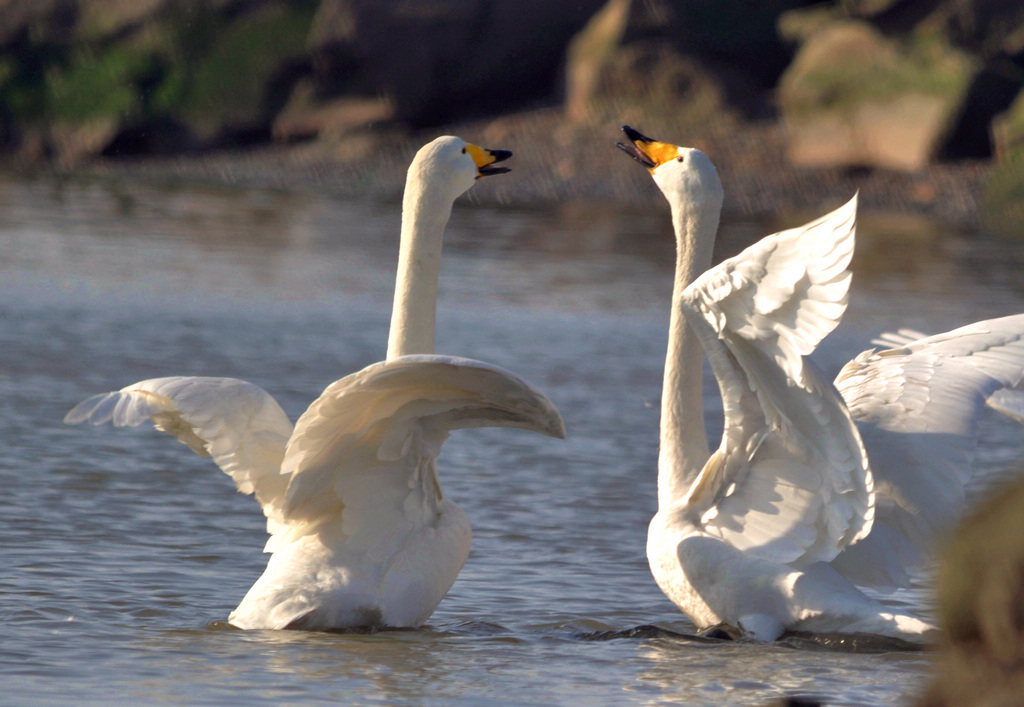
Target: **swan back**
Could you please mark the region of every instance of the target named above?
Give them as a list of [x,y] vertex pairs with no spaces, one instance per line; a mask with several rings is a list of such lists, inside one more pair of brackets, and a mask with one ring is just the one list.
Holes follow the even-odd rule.
[[[287,542],[317,531],[322,524],[340,520],[351,545],[357,535],[375,543],[377,538],[393,536],[395,526],[421,528],[433,524],[441,508],[443,498],[435,462],[451,430],[478,427],[519,427],[562,439],[565,435],[564,423],[552,403],[529,383],[498,367],[469,359],[432,355],[402,356],[372,365],[331,384],[298,420],[282,461],[281,472],[290,479],[282,514],[289,527]],[[281,544],[273,540],[268,546],[273,549]]]

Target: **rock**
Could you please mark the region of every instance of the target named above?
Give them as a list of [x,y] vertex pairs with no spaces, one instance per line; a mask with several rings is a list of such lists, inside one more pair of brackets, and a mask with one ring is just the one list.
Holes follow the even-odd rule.
[[938,579],[938,612],[943,635],[934,678],[926,693],[917,702],[918,707],[952,707],[963,705],[998,707],[1019,705],[1024,694],[1024,534],[1021,530],[1024,513],[1024,479],[1019,479],[995,494],[955,530],[943,556]]
[[693,54],[693,42],[679,41],[677,29],[679,4],[665,0],[643,3],[626,0],[608,0],[605,6],[570,43],[566,63],[566,115],[575,125],[634,124],[653,134],[718,134],[737,126],[742,112],[732,97],[757,95],[758,89],[724,64]]
[[111,158],[160,155],[176,155],[200,150],[201,146],[197,138],[188,127],[176,120],[164,117],[156,117],[135,121],[121,125],[119,129],[99,151],[100,156]]
[[938,156],[961,111],[968,88],[977,71],[977,64],[967,55],[934,38],[920,38],[901,44],[886,38],[864,21],[846,20],[827,25],[809,38],[781,79],[778,95],[788,141],[788,157],[795,165],[809,167],[856,165],[911,171],[921,170]]
[[99,153],[118,132],[118,119],[113,116],[105,116],[74,124],[57,124],[50,128],[49,140],[54,160],[59,167],[66,168],[74,166],[83,160]]
[[1007,112],[999,116],[993,123],[993,140],[995,147],[996,163],[987,183],[984,198],[984,225],[989,229],[1008,236],[1024,237],[1024,90],[1022,90]]
[[388,98],[345,96],[325,101],[317,100],[314,86],[309,82],[302,82],[293,92],[290,102],[275,119],[273,125],[273,136],[276,141],[293,142],[317,137],[335,139],[352,132],[370,129],[376,124],[388,122],[394,118],[394,110]]
[[341,57],[339,70],[349,72],[347,82],[363,90],[371,86],[386,95],[394,105],[396,118],[413,126],[426,126],[520,108],[530,102],[551,98],[569,40],[604,3],[600,0],[559,3],[541,0],[327,0],[333,6],[318,13],[311,35],[316,40],[309,48],[319,58],[318,77],[327,72],[331,57]]
[[684,52],[743,73],[748,83],[762,89],[774,88],[780,75],[791,60],[791,49],[785,46],[777,31],[778,18],[788,10],[808,4],[797,0],[763,0],[756,2],[744,0],[662,0],[673,9],[669,21],[669,38]]
[[75,6],[72,0],[0,0],[0,47],[25,41],[30,30],[39,38],[52,41],[66,35],[74,23]]
[[613,62],[629,22],[631,0],[609,0],[604,8],[592,17],[585,27],[572,39],[567,54],[565,101],[567,118],[573,122],[586,122],[593,113],[602,74]]
[[998,55],[1019,57],[1024,51],[1024,5],[1017,0],[941,0],[923,21],[921,25],[926,25],[940,32],[958,46],[974,51],[986,57],[992,57]]
[[78,0],[77,5],[76,30],[76,39],[90,41],[102,40],[129,31],[152,19],[155,15],[170,5],[173,0]]
[[48,155],[65,166],[96,154],[132,154],[151,148],[157,152],[269,140],[271,121],[287,100],[291,87],[308,69],[304,46],[315,8],[315,0],[38,0],[0,0],[0,43],[7,42],[0,64],[0,140],[14,153],[25,156]]
[[[251,11],[225,20],[213,14],[204,21],[222,24],[212,45],[197,56],[184,78],[186,84],[179,104],[170,111],[171,116],[183,122],[203,141],[219,145],[244,140],[247,133],[262,134],[269,140],[273,118],[286,103],[293,86],[309,71],[305,45],[313,17],[312,8],[294,8],[284,2],[268,2]],[[200,24],[205,18],[196,16],[195,22]]]
[[831,24],[842,18],[841,9],[834,5],[824,3],[808,8],[800,8],[782,13],[777,20],[777,30],[780,37],[785,41],[794,45],[802,44],[815,34]]
[[604,66],[598,77],[595,89],[588,102],[588,118],[591,123],[629,124],[644,126],[644,130],[653,135],[715,135],[735,127],[740,119],[738,111],[731,106],[723,79],[697,58],[682,54],[668,42],[652,40],[632,43],[618,49]]
[[1024,149],[1024,90],[1022,90],[1007,111],[996,118],[992,127],[995,158],[1000,161],[1008,160],[1015,151]]

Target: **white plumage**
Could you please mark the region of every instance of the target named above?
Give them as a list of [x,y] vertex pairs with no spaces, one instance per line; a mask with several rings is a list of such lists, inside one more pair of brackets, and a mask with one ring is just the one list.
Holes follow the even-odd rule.
[[[935,627],[913,616],[886,608],[855,586],[901,587],[929,551],[937,533],[948,529],[962,508],[964,483],[969,478],[980,413],[995,392],[1016,387],[1024,376],[1024,314],[983,322],[930,338],[908,331],[884,336],[883,345],[896,347],[862,353],[845,367],[833,385],[823,380],[807,357],[845,313],[850,276],[847,269],[854,245],[856,199],[813,223],[769,236],[708,271],[722,203],[721,183],[710,160],[698,150],[657,142],[626,126],[629,143],[619,146],[648,169],[671,205],[678,254],[663,395],[659,471],[659,509],[650,526],[647,551],[653,575],[665,594],[701,628],[725,622],[760,640],[772,640],[788,630],[873,633],[915,640],[928,639]],[[722,392],[725,422],[720,448],[709,454],[704,428],[700,370],[706,353]],[[1021,395],[1014,391],[992,406],[1013,415]]]
[[511,153],[485,150],[453,137],[442,137],[422,148],[410,167],[403,207],[402,243],[388,358],[331,384],[293,426],[274,398],[255,385],[231,378],[173,377],[148,380],[87,399],[66,414],[65,422],[136,426],[148,420],[204,457],[209,455],[245,494],[254,494],[267,518],[269,566],[228,619],[239,628],[333,629],[362,626],[417,626],[426,621],[451,586],[469,554],[472,533],[468,517],[442,493],[436,461],[450,430],[483,426],[519,427],[562,438],[565,426],[551,402],[524,380],[495,366],[476,361],[433,354],[434,316],[442,234],[454,200],[480,176],[505,171],[490,165]]

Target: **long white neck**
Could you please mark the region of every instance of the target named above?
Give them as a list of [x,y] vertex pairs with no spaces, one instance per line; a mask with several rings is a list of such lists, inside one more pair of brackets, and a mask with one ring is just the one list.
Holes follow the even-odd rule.
[[720,216],[720,208],[695,208],[692,204],[686,207],[670,199],[677,244],[677,256],[662,397],[658,485],[659,508],[665,508],[684,496],[709,457],[702,402],[703,350],[696,336],[687,324],[681,305],[682,292],[698,276],[711,267],[714,243]]
[[388,360],[405,354],[434,354],[436,305],[444,229],[450,217],[453,201],[437,190],[427,189],[421,173],[410,171],[403,200],[401,236],[395,294],[387,352]]

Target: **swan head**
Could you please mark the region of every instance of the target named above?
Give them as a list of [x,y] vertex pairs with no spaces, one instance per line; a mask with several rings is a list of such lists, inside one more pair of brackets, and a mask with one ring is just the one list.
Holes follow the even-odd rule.
[[452,201],[469,189],[478,178],[509,172],[508,168],[494,166],[512,156],[512,152],[507,150],[490,150],[465,141],[455,136],[441,136],[419,149],[409,168],[409,182],[418,181],[426,188],[435,188],[441,190]]
[[720,211],[724,195],[721,181],[711,160],[700,150],[658,141],[627,125],[621,128],[628,139],[628,143],[619,142],[615,144],[632,158],[648,169],[654,180],[673,208],[692,209],[713,209],[716,214]]

